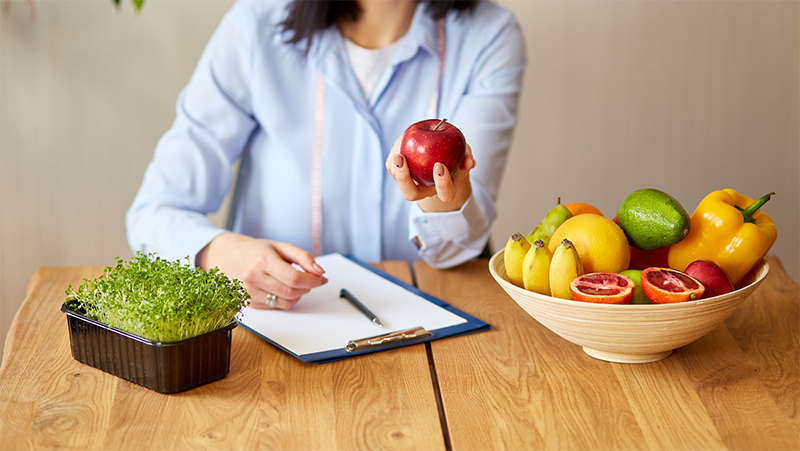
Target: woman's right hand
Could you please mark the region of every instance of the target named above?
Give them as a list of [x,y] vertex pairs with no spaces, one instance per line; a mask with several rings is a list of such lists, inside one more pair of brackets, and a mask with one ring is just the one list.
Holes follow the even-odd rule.
[[[244,235],[227,232],[217,237],[197,254],[196,265],[205,270],[216,267],[229,278],[238,279],[251,296],[250,306],[259,309],[268,309],[267,296],[271,293],[277,296],[274,309],[289,309],[297,303],[300,298],[311,290],[327,282],[322,268],[316,263],[312,254],[289,243],[254,238]],[[292,264],[298,264],[304,271],[297,270]]]

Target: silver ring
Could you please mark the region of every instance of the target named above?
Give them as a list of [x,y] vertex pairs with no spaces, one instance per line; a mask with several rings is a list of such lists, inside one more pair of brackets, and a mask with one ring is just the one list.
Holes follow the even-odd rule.
[[272,293],[267,293],[266,302],[267,306],[271,308],[275,308],[277,299],[276,295]]

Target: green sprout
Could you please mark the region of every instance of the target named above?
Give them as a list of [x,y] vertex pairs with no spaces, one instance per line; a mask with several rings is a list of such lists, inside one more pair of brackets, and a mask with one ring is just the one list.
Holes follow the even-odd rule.
[[66,291],[67,301],[76,303],[76,310],[88,317],[120,330],[157,342],[168,342],[179,341],[219,329],[234,321],[238,312],[249,303],[250,296],[237,279],[229,279],[216,267],[208,271],[190,266],[188,256],[183,265],[180,260],[171,262],[151,254],[136,253],[129,263],[117,257],[115,266],[105,268],[104,273],[92,281],[85,279],[75,292],[71,284]]

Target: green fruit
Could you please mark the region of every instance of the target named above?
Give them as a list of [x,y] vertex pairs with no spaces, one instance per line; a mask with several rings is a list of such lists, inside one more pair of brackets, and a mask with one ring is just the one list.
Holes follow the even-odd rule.
[[563,222],[572,217],[572,212],[559,202],[556,206],[550,209],[545,217],[527,237],[527,240],[532,244],[538,240],[542,240],[546,246],[547,245],[555,231]]
[[688,235],[691,223],[690,216],[677,200],[668,194],[655,189],[641,189],[630,193],[624,200],[617,211],[617,223],[624,231],[631,245],[641,250],[653,250],[679,242]]
[[635,285],[634,294],[630,304],[651,304],[652,302],[647,298],[642,289],[641,284],[641,276],[642,270],[631,269],[631,270],[622,271],[620,274],[628,277],[633,281]]

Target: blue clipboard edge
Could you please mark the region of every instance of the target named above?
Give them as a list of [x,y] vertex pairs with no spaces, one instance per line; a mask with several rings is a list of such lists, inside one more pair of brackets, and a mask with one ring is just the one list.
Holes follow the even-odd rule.
[[386,273],[348,254],[341,254],[346,258],[379,276],[384,278],[401,287],[458,316],[463,318],[468,322],[444,328],[430,331],[433,335],[421,339],[353,353],[345,350],[346,342],[341,348],[322,352],[299,355],[278,344],[266,336],[239,322],[241,326],[283,351],[306,363],[322,364],[395,348],[428,342],[445,337],[454,337],[483,331],[491,329],[491,325],[454,307],[440,299],[430,295],[413,286]]

